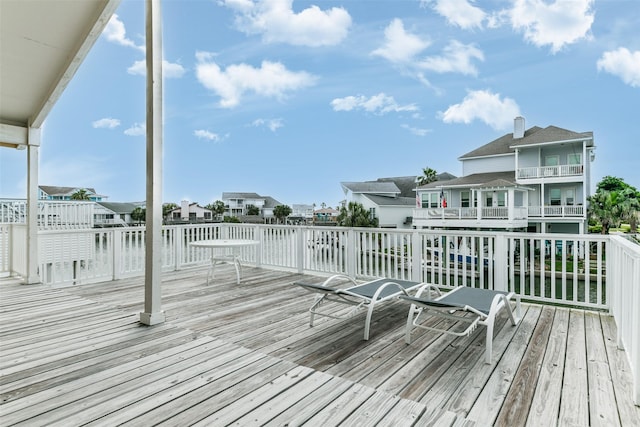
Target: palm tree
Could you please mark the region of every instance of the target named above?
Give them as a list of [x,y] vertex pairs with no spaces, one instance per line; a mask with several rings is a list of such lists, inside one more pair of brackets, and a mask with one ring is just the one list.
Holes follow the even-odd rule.
[[284,222],[284,219],[291,214],[292,210],[289,206],[285,205],[277,205],[279,206],[275,206],[273,211],[274,215],[278,220],[280,222]]
[[431,168],[427,167],[423,169],[423,175],[417,177],[416,180],[418,186],[422,186],[432,182],[437,181],[437,171]]
[[371,217],[371,215],[367,211],[362,204],[355,202],[349,202],[347,207],[342,207],[337,219],[338,225],[346,227],[378,227],[378,218]]
[[86,189],[77,189],[70,197],[71,200],[81,200],[85,201],[90,199],[89,195]]

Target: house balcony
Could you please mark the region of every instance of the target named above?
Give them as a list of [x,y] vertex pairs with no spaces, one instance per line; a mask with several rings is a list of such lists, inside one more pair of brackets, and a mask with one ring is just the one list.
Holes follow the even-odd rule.
[[[145,300],[144,257],[145,229],[39,231],[38,240],[48,240],[57,247],[54,258],[40,261],[43,285],[19,285],[25,241],[20,227],[0,225],[0,271],[12,275],[0,284],[1,382],[0,425],[100,424],[165,425],[347,425],[640,425],[640,321],[636,313],[640,302],[640,248],[618,236],[443,231],[230,224],[164,226],[161,254],[163,324],[143,328],[138,321]],[[464,286],[513,291],[523,299],[523,317],[515,328],[500,314],[494,328],[492,364],[484,363],[484,328],[461,338],[430,331],[415,332],[411,345],[403,342],[408,306],[399,300],[380,305],[373,314],[370,340],[362,340],[365,310],[348,319],[320,318],[311,329],[308,310],[315,297],[291,283],[298,280],[314,282],[338,272],[362,280],[372,277],[426,281],[446,290]],[[207,284],[209,252],[188,245],[194,240],[213,238],[255,239],[261,243],[240,253],[244,268],[240,285],[233,264],[219,266],[214,279]],[[71,251],[75,241],[91,244],[91,251]],[[322,239],[334,241],[336,245],[308,245]],[[73,235],[63,246],[55,243]]]
[[507,207],[461,208],[452,207],[442,208],[418,208],[413,210],[413,225],[417,227],[466,227],[503,228],[507,229],[528,227],[529,221],[547,218],[554,219],[584,219],[586,213],[583,205],[559,205],[557,206],[540,206],[518,207],[511,208]]
[[418,208],[413,210],[413,225],[417,227],[468,227],[475,228],[479,227],[492,228],[503,228],[507,229],[520,228],[525,228],[528,224],[528,211],[526,207],[485,207],[481,208],[459,207],[448,207],[446,208]]
[[584,167],[580,164],[578,165],[568,165],[546,166],[518,168],[516,172],[516,179],[521,181],[542,179],[543,178],[554,178],[571,177],[582,176],[584,172]]

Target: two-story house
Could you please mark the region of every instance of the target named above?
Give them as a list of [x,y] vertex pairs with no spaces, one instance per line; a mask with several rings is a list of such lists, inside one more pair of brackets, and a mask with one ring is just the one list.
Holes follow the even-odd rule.
[[213,222],[213,212],[210,210],[205,208],[194,202],[192,203],[187,200],[181,200],[181,206],[169,211],[165,219],[166,223],[194,223]]
[[413,213],[414,226],[418,228],[459,228],[509,230],[526,230],[531,232],[584,233],[587,229],[587,217],[586,202],[590,194],[590,164],[594,159],[594,141],[592,132],[576,132],[553,126],[542,128],[536,126],[525,130],[525,118],[517,117],[514,121],[514,131],[459,157],[463,167],[463,176],[446,182],[434,182],[417,188],[417,195],[420,205]]
[[225,215],[238,217],[239,218],[248,216],[248,206],[256,206],[259,210],[259,216],[265,220],[270,221],[275,219],[273,212],[274,208],[282,203],[269,196],[261,196],[256,193],[246,192],[222,192],[222,201],[226,207]]
[[[355,182],[340,182],[346,198],[345,203],[354,202],[361,204],[369,213],[372,218],[378,218],[379,228],[412,228],[412,211],[416,204],[416,176],[405,176],[401,177],[379,178],[375,181]],[[442,173],[437,176],[438,180],[445,180],[455,178],[452,174]]]
[[73,194],[83,190],[88,200],[96,202],[102,201],[107,198],[106,196],[97,194],[94,188],[50,186],[41,185],[38,188],[38,199],[43,200],[49,200],[68,201],[72,200]]

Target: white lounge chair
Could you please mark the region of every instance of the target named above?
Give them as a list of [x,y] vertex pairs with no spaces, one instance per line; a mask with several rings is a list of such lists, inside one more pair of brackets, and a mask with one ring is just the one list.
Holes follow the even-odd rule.
[[[405,340],[407,344],[411,344],[411,334],[414,328],[418,328],[436,331],[457,336],[469,336],[479,324],[487,327],[486,340],[485,359],[487,363],[491,364],[492,354],[493,330],[496,317],[502,309],[506,311],[512,324],[517,325],[521,318],[520,296],[512,292],[507,292],[467,287],[463,286],[456,288],[442,295],[438,287],[430,284],[425,284],[418,289],[415,296],[405,295],[400,296],[400,299],[411,303],[405,331]],[[454,328],[453,330],[428,326],[420,324],[419,316],[424,313],[470,324],[463,330]],[[425,298],[422,294],[426,291],[435,294],[435,299],[428,294]],[[512,311],[511,302],[515,299],[516,314]]]
[[[310,326],[313,326],[315,315],[338,319],[352,318],[361,308],[367,307],[364,334],[364,340],[369,340],[371,318],[376,305],[397,298],[401,295],[409,295],[408,292],[422,285],[422,283],[404,280],[382,278],[359,284],[352,278],[345,275],[333,275],[319,284],[300,282],[293,283],[311,292],[318,294],[310,309]],[[319,311],[319,307],[328,302],[333,302],[352,306],[351,310],[342,316]],[[330,285],[340,280],[347,283],[348,287],[344,288],[338,288]]]

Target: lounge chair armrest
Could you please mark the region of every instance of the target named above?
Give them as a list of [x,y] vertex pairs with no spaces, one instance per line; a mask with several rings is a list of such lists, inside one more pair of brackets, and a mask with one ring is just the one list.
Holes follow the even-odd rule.
[[[422,294],[426,291],[428,290],[434,292],[437,296],[441,296],[442,294],[440,290],[436,285],[428,283],[424,283],[424,284],[417,288],[415,295],[416,298],[422,298]],[[430,299],[432,298],[427,298]]]
[[[327,278],[322,284],[322,286],[329,287],[330,287],[329,284],[335,281],[340,279],[345,280],[347,280],[351,283],[347,283],[349,287],[358,285],[358,283],[351,277],[347,275],[341,274],[336,274]],[[333,288],[336,289],[338,288]]]

